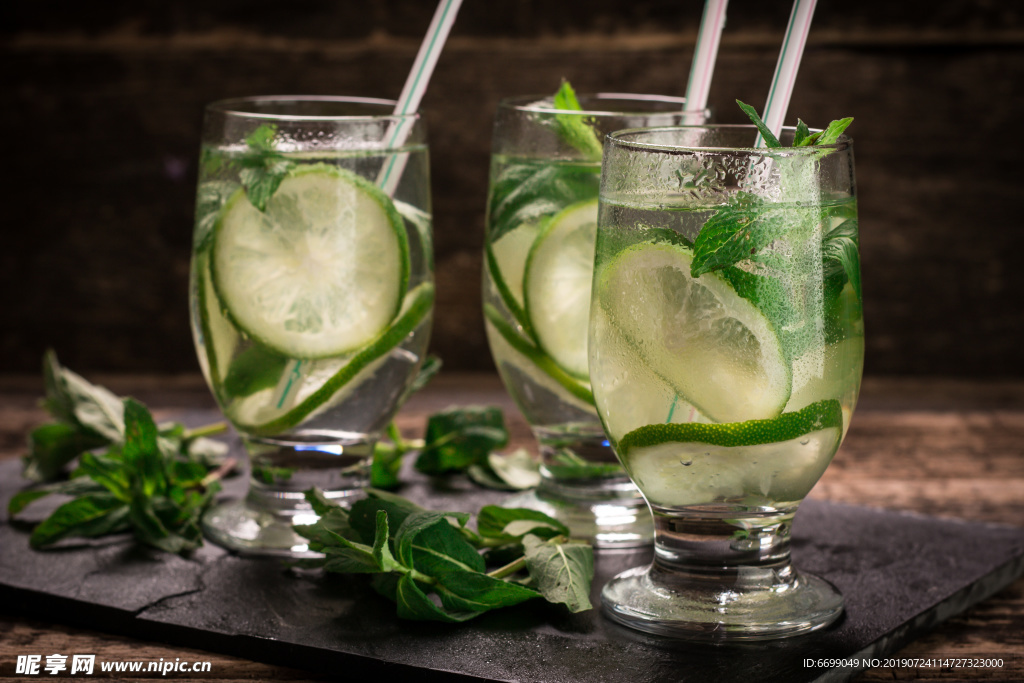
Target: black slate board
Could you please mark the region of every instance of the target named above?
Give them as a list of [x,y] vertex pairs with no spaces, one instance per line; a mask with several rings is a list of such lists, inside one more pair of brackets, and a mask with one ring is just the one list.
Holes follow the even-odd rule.
[[[393,605],[371,591],[365,579],[284,569],[278,561],[237,557],[209,543],[188,559],[140,548],[124,537],[75,544],[50,552],[31,551],[26,526],[4,519],[0,529],[0,604],[5,611],[27,609],[37,618],[85,625],[91,628],[358,679],[383,673],[415,675],[415,680],[474,680],[567,682],[782,681],[846,680],[856,674],[856,668],[829,671],[803,666],[804,658],[876,657],[891,653],[934,625],[993,594],[1024,573],[1024,528],[955,521],[809,500],[795,519],[793,553],[797,566],[832,581],[846,597],[846,614],[827,631],[769,644],[693,646],[634,632],[609,622],[596,610],[573,615],[561,608],[536,601],[493,613],[458,626],[398,621]],[[472,512],[505,496],[482,489],[461,478],[432,481],[407,470],[408,485],[401,493],[425,505]],[[592,600],[597,605],[601,585],[615,573],[649,561],[649,551],[599,553]],[[17,461],[0,463],[0,505],[24,485]],[[245,490],[244,477],[229,480],[224,495],[237,497]],[[196,423],[209,422],[210,414],[193,414]]]

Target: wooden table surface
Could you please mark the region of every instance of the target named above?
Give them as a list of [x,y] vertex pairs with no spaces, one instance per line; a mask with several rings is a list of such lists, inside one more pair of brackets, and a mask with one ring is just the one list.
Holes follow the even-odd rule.
[[[861,399],[843,448],[810,496],[816,498],[941,516],[1024,526],[1024,381],[982,382],[952,380],[867,378]],[[897,653],[906,658],[1002,658],[1003,667],[985,669],[910,667],[869,669],[858,676],[857,681],[894,680],[935,681],[968,680],[1024,681],[1024,578],[966,612],[950,619]],[[202,651],[108,635],[79,627],[50,622],[28,613],[14,614],[0,604],[0,678],[13,677],[18,654],[95,653],[105,660],[210,661],[211,671],[195,680],[326,680],[310,673]],[[527,427],[494,375],[441,374],[427,389],[410,399],[397,420],[406,436],[420,434],[427,414],[452,404],[492,404],[504,407],[514,446],[534,447]],[[200,377],[90,377],[120,394],[131,394],[150,405],[161,419],[183,409],[215,407]],[[27,432],[47,418],[37,404],[42,382],[36,378],[0,377],[0,459],[22,455]],[[169,675],[177,680],[188,680],[183,674]],[[126,674],[98,674],[127,679]]]

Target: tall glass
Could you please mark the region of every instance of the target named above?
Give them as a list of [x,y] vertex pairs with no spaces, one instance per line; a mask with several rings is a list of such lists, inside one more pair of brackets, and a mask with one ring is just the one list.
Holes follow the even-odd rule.
[[640,496],[616,460],[597,418],[587,370],[587,328],[600,171],[601,138],[608,132],[629,127],[702,123],[707,112],[685,112],[685,99],[647,95],[599,94],[579,96],[583,111],[557,110],[551,97],[520,97],[500,102],[494,127],[486,233],[483,299],[487,333],[491,351],[504,384],[529,423],[540,447],[542,482],[536,490],[507,501],[506,505],[539,509],[564,522],[576,536],[590,539],[598,547],[630,547],[651,542],[651,522]]
[[307,554],[306,541],[292,532],[291,525],[316,520],[302,493],[314,485],[341,502],[359,496],[367,482],[373,446],[397,409],[424,356],[430,332],[433,297],[430,193],[425,129],[418,115],[393,116],[393,101],[341,97],[266,97],[220,101],[207,106],[204,120],[190,288],[192,330],[202,370],[221,409],[240,434],[252,466],[247,498],[210,509],[203,521],[205,531],[215,542],[241,552],[297,556]]
[[[859,391],[864,349],[852,141],[844,137],[831,146],[752,149],[757,132],[752,126],[708,126],[621,131],[609,136],[605,145],[590,331],[590,373],[599,414],[619,458],[647,500],[655,520],[654,562],[619,575],[603,588],[603,610],[614,620],[644,631],[700,640],[752,640],[790,636],[826,626],[841,614],[843,599],[829,583],[794,569],[790,559],[790,526],[797,508],[828,466],[846,433]],[[781,136],[782,144],[793,144],[793,130]]]

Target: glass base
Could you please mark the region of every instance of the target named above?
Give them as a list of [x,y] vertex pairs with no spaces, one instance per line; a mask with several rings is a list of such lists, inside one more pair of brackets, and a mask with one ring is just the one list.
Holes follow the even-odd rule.
[[549,495],[542,489],[528,491],[505,500],[501,506],[509,508],[527,508],[540,511],[561,522],[570,529],[572,537],[587,540],[596,548],[629,548],[650,545],[653,535],[653,524],[648,507],[642,497],[611,498],[604,496],[591,499]]
[[332,434],[318,432],[298,434],[287,439],[242,439],[250,456],[251,472],[248,494],[244,500],[228,502],[211,507],[204,515],[202,521],[203,532],[213,542],[239,554],[299,558],[323,556],[309,550],[307,540],[294,532],[291,525],[314,524],[319,518],[305,499],[305,491],[315,487],[321,490],[324,496],[345,507],[365,496],[363,489],[369,482],[368,476],[373,443],[365,439],[339,439]]
[[793,572],[782,581],[772,569],[746,568],[720,582],[708,576],[697,576],[666,572],[653,565],[649,567],[638,567],[619,574],[606,585],[602,592],[602,608],[607,617],[625,626],[649,633],[687,640],[707,642],[756,641],[791,637],[821,629],[835,621],[843,611],[843,598],[831,584],[813,575]]

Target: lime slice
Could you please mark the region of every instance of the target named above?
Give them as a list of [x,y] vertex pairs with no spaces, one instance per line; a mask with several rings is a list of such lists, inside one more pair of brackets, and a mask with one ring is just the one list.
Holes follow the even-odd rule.
[[497,343],[502,342],[529,361],[521,367],[526,372],[530,366],[537,368],[540,372],[530,373],[530,377],[541,386],[551,385],[567,392],[572,398],[581,403],[580,408],[593,411],[594,397],[587,382],[578,380],[567,373],[560,367],[543,351],[524,338],[507,322],[497,308],[489,304],[484,304],[485,318],[488,324],[487,331],[493,349]]
[[783,410],[791,391],[791,371],[772,325],[755,306],[741,296],[716,273],[707,273],[696,279],[689,274],[693,251],[686,247],[667,243],[642,243],[627,248],[604,267],[598,279],[597,299],[611,323],[631,344],[635,354],[675,389],[677,394],[715,422],[736,422],[774,417]]
[[580,379],[588,379],[587,336],[593,269],[598,203],[596,199],[573,204],[551,218],[533,244],[526,263],[524,278],[524,296],[526,313],[540,346],[568,373]]
[[236,329],[222,313],[208,271],[209,253],[196,253],[193,274],[195,278],[194,286],[197,292],[196,305],[198,306],[199,326],[195,331],[197,344],[206,350],[206,354],[199,354],[202,368],[218,396],[220,396],[221,386],[228,372],[228,366],[239,340],[239,335]]
[[338,355],[361,347],[382,333],[398,312],[409,278],[409,250],[403,222],[389,198],[371,183],[346,170],[320,164],[298,168],[285,177],[262,213],[239,192],[227,203],[215,230],[212,260],[215,287],[230,317],[241,330],[270,348],[292,358],[320,358]]
[[620,440],[618,450],[635,482],[651,503],[662,506],[695,505],[726,501],[752,504],[802,500],[821,476],[839,445],[843,426],[843,414],[839,401],[833,399],[814,403],[799,411],[786,413],[772,419],[720,424],[655,424],[638,428]]
[[391,351],[400,344],[422,324],[431,313],[434,299],[434,285],[429,282],[424,282],[411,289],[405,298],[399,315],[392,323],[367,345],[356,352],[324,381],[317,383],[316,389],[305,395],[297,405],[270,415],[272,401],[268,401],[268,394],[275,389],[268,389],[239,401],[229,409],[228,416],[238,428],[250,434],[261,435],[276,435],[293,428],[312,415],[340,402],[360,385],[359,377],[361,373],[372,373],[379,363],[383,362]]
[[615,444],[628,433],[644,425],[679,422],[709,422],[707,418],[678,394],[675,388],[643,362],[637,362],[635,348],[619,330],[609,323],[608,317],[601,306],[595,306],[590,320],[593,338],[602,340],[593,346],[591,353],[592,384],[600,390],[595,393],[596,406],[607,434]]
[[486,247],[485,254],[491,279],[503,302],[517,322],[532,336],[532,330],[524,309],[523,283],[527,260],[531,249],[543,225],[543,219],[525,223],[506,233]]

